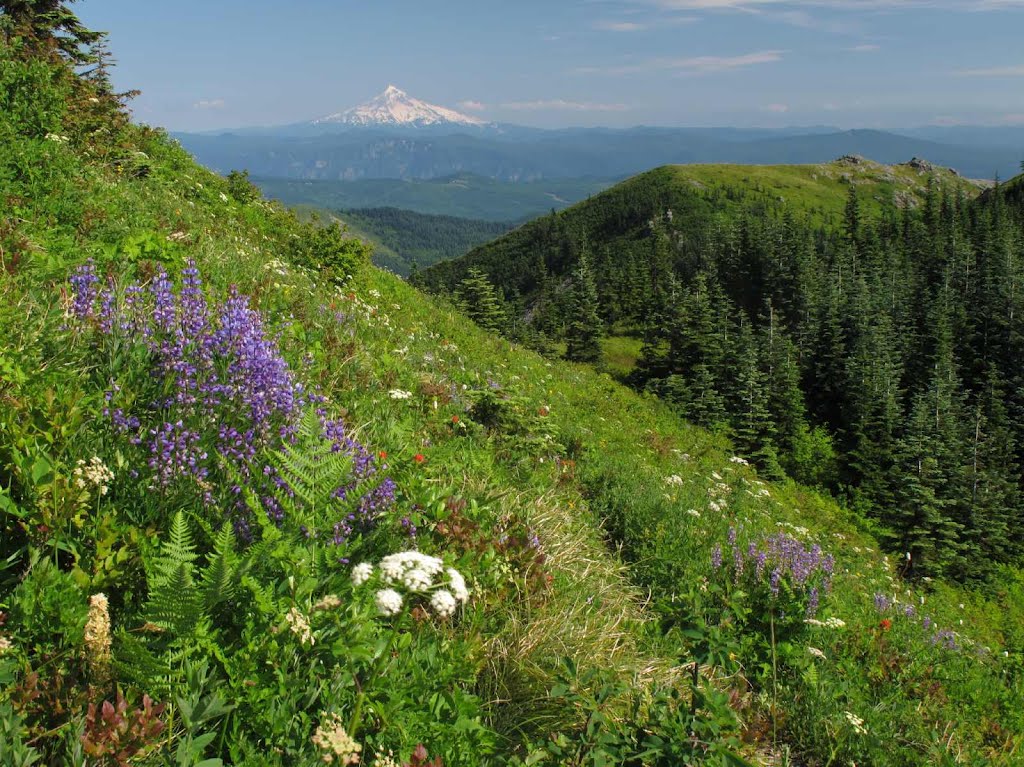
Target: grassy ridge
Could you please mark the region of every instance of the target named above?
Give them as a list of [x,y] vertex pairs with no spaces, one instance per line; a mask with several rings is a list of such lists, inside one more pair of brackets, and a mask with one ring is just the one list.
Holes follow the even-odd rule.
[[[851,184],[865,214],[874,215],[892,204],[916,207],[923,198],[930,177],[972,199],[983,187],[946,169],[900,165],[888,166],[857,158],[816,165],[747,166],[743,165],[705,165],[665,166],[637,175],[556,215],[539,218],[494,241],[473,250],[460,259],[436,265],[418,275],[417,283],[433,291],[458,283],[473,266],[482,269],[498,287],[515,289],[529,299],[536,288],[533,266],[537,255],[560,232],[572,232],[612,254],[626,248],[635,248],[647,237],[649,221],[668,210],[691,231],[699,231],[704,223],[733,219],[741,214],[802,217],[815,226],[835,227],[841,223]],[[575,262],[568,254],[547,254],[547,266],[555,277],[567,274]]]

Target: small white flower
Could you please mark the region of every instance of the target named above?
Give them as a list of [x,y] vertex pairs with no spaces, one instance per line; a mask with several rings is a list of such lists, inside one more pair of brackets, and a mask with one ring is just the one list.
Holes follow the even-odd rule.
[[671,475],[666,477],[664,481],[666,485],[673,486],[681,486],[685,483],[681,476],[677,475]]
[[292,633],[299,637],[301,643],[313,645],[315,641],[307,618],[296,607],[292,607],[286,615],[285,618]]
[[222,192],[219,195],[219,196],[222,202],[228,202],[229,197],[228,199],[227,195]]
[[866,734],[867,730],[864,724],[864,720],[851,712],[847,711],[846,710],[845,715],[848,722],[857,734]]
[[469,599],[469,594],[464,577],[458,571],[453,568],[448,568],[446,572],[448,576],[451,590],[456,599],[460,602],[465,602]]
[[407,571],[403,576],[403,582],[406,587],[412,591],[425,591],[429,589],[432,584],[432,577],[426,571],[417,568]]
[[372,576],[374,568],[372,564],[368,563],[359,563],[352,571],[351,577],[353,585],[358,587],[365,583]]
[[393,616],[402,610],[402,598],[400,594],[392,589],[384,589],[377,592],[375,598],[375,602],[378,609],[381,614],[387,616]]
[[728,460],[735,464],[745,465],[749,465],[749,462],[745,459],[739,456],[733,456]]
[[808,646],[807,649],[810,654],[814,657],[824,660],[828,659],[827,658],[824,652],[816,647]]
[[700,512],[696,509],[688,509],[687,512],[690,516],[697,518],[700,518],[701,516]]
[[12,649],[14,643],[8,638],[0,635],[0,656],[2,656]]
[[447,618],[454,614],[457,604],[456,599],[448,590],[437,590],[432,596],[430,602],[433,609],[440,618]]
[[826,627],[834,629],[842,628],[846,626],[845,622],[841,619],[833,616],[826,619],[825,624]]
[[397,389],[391,389],[389,393],[390,398],[394,400],[409,400],[412,396],[411,392],[403,390]]

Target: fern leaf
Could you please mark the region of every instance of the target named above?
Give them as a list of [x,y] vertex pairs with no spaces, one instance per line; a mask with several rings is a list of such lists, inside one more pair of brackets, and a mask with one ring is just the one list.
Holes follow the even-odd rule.
[[230,600],[234,595],[237,579],[239,557],[235,550],[235,537],[231,524],[226,521],[214,541],[214,548],[201,575],[201,588],[206,609],[209,611],[222,603]]

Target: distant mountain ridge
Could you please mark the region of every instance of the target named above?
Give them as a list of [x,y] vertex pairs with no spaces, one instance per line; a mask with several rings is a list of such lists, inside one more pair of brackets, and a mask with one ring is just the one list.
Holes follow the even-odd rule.
[[[806,129],[778,130],[678,128],[586,129],[548,131],[454,122],[415,123],[414,115],[422,113],[401,106],[397,114],[412,121],[401,124],[306,123],[305,134],[179,134],[175,137],[204,164],[220,173],[243,168],[262,178],[349,181],[364,179],[428,180],[466,173],[507,182],[581,178],[618,179],[662,165],[704,163],[803,164],[827,162],[840,155],[864,155],[884,163],[898,163],[916,155],[972,178],[1011,177],[1018,170],[1021,152],[1009,146],[951,144],[876,130],[823,131]],[[374,107],[345,119],[368,119]]]

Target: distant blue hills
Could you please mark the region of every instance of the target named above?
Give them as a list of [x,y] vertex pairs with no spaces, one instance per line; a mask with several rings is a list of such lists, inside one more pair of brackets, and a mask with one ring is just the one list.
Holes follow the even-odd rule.
[[246,168],[254,176],[288,179],[347,181],[374,179],[430,180],[465,173],[505,182],[584,178],[620,178],[664,164],[717,163],[769,164],[826,162],[843,155],[860,155],[887,164],[923,158],[974,179],[1008,178],[1018,173],[1024,153],[1024,127],[926,127],[900,133],[869,129],[841,130],[826,126],[777,129],[639,127],[626,129],[578,128],[547,130],[506,125],[466,126],[443,125],[422,127],[382,126],[351,127],[305,123],[275,128],[257,128],[218,133],[178,133],[174,136],[203,163],[218,172]]

